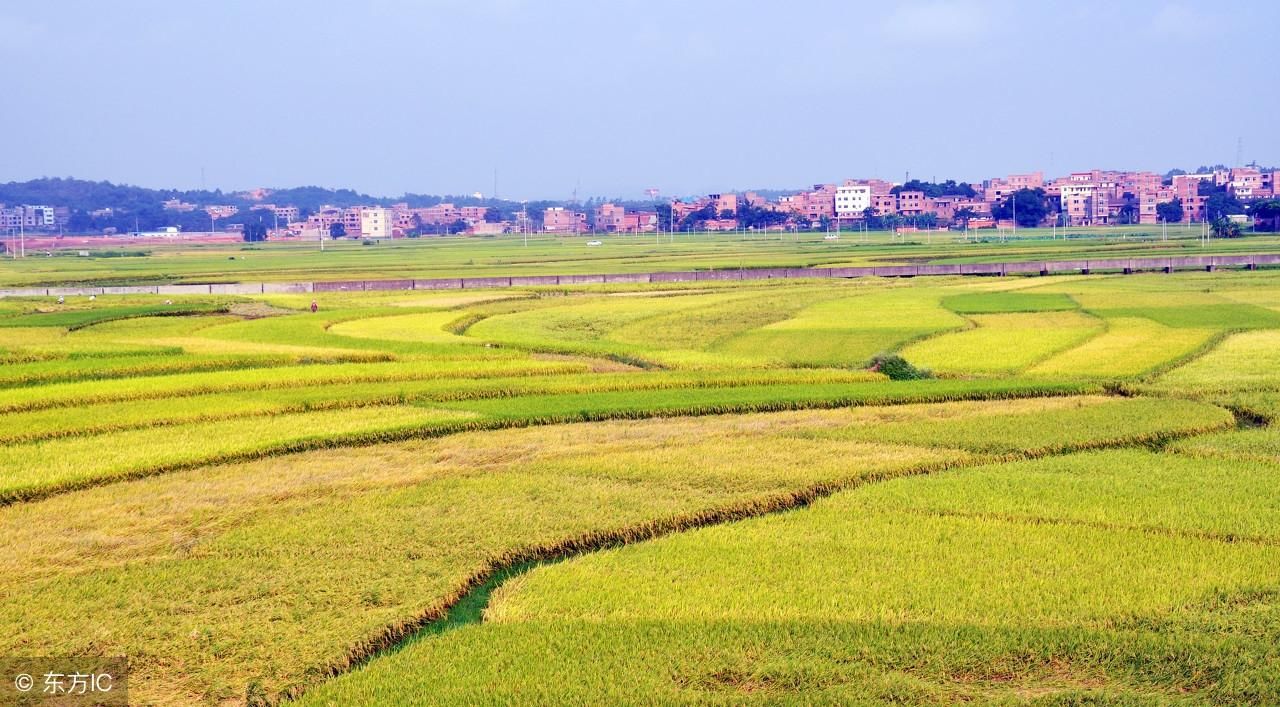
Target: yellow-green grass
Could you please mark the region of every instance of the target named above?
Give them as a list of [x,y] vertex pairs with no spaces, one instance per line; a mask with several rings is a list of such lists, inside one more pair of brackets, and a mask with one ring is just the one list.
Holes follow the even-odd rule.
[[1263,427],[1234,430],[1183,440],[1171,446],[1172,450],[1207,459],[1229,459],[1280,462],[1280,429],[1273,427]]
[[1089,446],[1106,446],[1121,443],[1155,443],[1177,436],[1205,433],[1233,427],[1236,420],[1227,409],[1195,401],[1084,396],[1053,399],[1008,400],[997,405],[981,402],[954,402],[941,405],[909,405],[893,408],[872,408],[852,410],[848,426],[812,433],[823,439],[850,439],[967,449],[992,454],[1047,454]]
[[[926,484],[888,484],[866,489],[862,502],[870,508],[903,510],[929,515],[1002,518],[1017,521],[1084,525],[1103,528],[1142,529],[1155,533],[1209,537],[1234,541],[1280,544],[1280,494],[1275,483],[1280,465],[1255,461],[1207,461],[1189,456],[1130,449],[1084,453],[938,474]],[[1210,435],[1174,443],[1171,448],[1194,444]]]
[[716,304],[734,298],[733,294],[697,294],[672,297],[592,298],[582,301],[489,317],[471,326],[467,333],[479,339],[538,346],[580,347],[589,350],[607,352],[616,350],[617,344],[609,346],[607,340],[614,331],[628,324],[659,315]]
[[530,297],[529,292],[518,289],[505,289],[496,291],[405,291],[399,290],[377,291],[327,291],[306,293],[250,295],[251,299],[259,300],[271,305],[296,310],[307,310],[314,300],[324,311],[331,308],[346,309],[354,307],[387,306],[440,309],[452,309],[494,301]]
[[433,409],[411,406],[383,406],[285,414],[247,420],[223,420],[117,432],[107,440],[94,436],[47,440],[0,447],[0,504],[39,498],[58,492],[123,479],[149,475],[200,464],[251,458],[310,448],[372,443],[376,441],[402,439],[409,434],[457,430],[479,416],[465,411]]
[[1144,317],[1169,327],[1230,329],[1234,330],[1280,328],[1280,312],[1248,304],[1201,304],[1190,306],[1113,307],[1097,310],[1109,316],[1118,317]]
[[136,318],[197,315],[226,311],[226,303],[179,302],[171,305],[160,303],[157,298],[150,303],[120,306],[58,307],[45,311],[36,311],[15,316],[0,317],[0,327],[58,327],[73,330],[108,321]]
[[[485,614],[486,622],[424,639],[309,693],[306,704],[392,703],[430,688],[433,697],[449,703],[589,703],[643,694],[645,701],[844,703],[1023,702],[1030,696],[1056,703],[1273,703],[1280,695],[1274,640],[1280,636],[1280,590],[1274,568],[1280,560],[1280,516],[1276,512],[1275,467],[1232,465],[1211,471],[1203,462],[1127,450],[966,469],[866,486],[819,501],[805,510],[694,531],[533,569],[498,588]],[[1200,479],[1217,488],[1205,495]]]
[[912,381],[885,381],[836,384],[745,385],[729,387],[703,386],[674,389],[633,390],[515,396],[501,399],[474,399],[439,404],[445,408],[471,411],[497,419],[518,420],[524,423],[572,422],[614,418],[717,414],[771,410],[783,410],[966,400],[1006,400],[1014,398],[1072,395],[1100,391],[1097,387],[1073,383],[1024,381],[927,379]]
[[1109,317],[1104,320],[1106,328],[1104,332],[1073,348],[1061,352],[1028,369],[1028,375],[1088,378],[1130,378],[1137,377],[1177,361],[1196,352],[1211,341],[1218,333],[1212,329],[1178,328],[1165,326],[1149,319],[1125,317]]
[[608,339],[638,348],[701,350],[714,348],[717,344],[742,332],[785,320],[815,301],[837,297],[840,288],[811,289],[807,288],[788,288],[746,298],[736,299],[645,318],[626,324],[611,332]]
[[170,704],[243,699],[254,681],[269,695],[316,681],[325,667],[337,667],[426,618],[433,618],[494,567],[519,558],[617,539],[637,539],[692,524],[787,505],[814,488],[962,463],[968,453],[861,442],[820,442],[784,435],[785,430],[830,424],[836,410],[761,415],[599,423],[477,433],[355,450],[332,450],[175,473],[0,508],[0,531],[14,550],[1,557],[0,651],[39,654],[123,654],[131,656],[131,699]]
[[1077,309],[1079,305],[1066,294],[1056,293],[1035,293],[1011,291],[979,292],[948,296],[943,299],[942,304],[952,311],[962,314],[981,314],[1027,312],[1061,311]]
[[1280,388],[1280,331],[1252,331],[1233,334],[1204,355],[1161,376],[1156,382],[1157,388],[1198,393],[1221,391],[1273,389]]
[[[777,388],[780,397],[790,389],[810,390],[812,399],[821,401],[824,391],[835,390],[846,396],[859,390],[844,384],[885,382],[882,375],[863,371],[826,371],[781,369],[750,372],[678,372],[562,374],[487,378],[448,378],[383,382],[327,384],[218,393],[186,394],[179,390],[170,396],[113,402],[68,404],[0,414],[0,443],[108,433],[128,429],[291,412],[416,402],[514,398],[533,395],[574,395],[620,391],[650,391],[687,389],[754,388]],[[879,400],[908,399],[921,391],[910,386],[874,386],[862,388],[864,394]],[[748,390],[748,397],[760,393]],[[986,389],[973,391],[979,396]]]
[[201,337],[219,341],[244,343],[373,350],[385,353],[441,355],[459,349],[458,342],[452,340],[432,341],[407,341],[388,339],[373,339],[362,336],[346,336],[330,330],[333,326],[354,320],[363,320],[385,315],[404,315],[403,309],[388,307],[371,307],[358,309],[332,310],[314,314],[307,312],[235,322],[202,329],[199,333]]
[[796,316],[729,338],[717,348],[721,351],[803,366],[862,366],[875,354],[895,349],[909,341],[939,332],[964,326],[964,320],[941,307],[935,290],[920,288],[919,290],[893,289],[817,303],[798,312]]
[[517,355],[507,355],[491,360],[484,358],[414,359],[381,363],[342,363],[322,365],[303,365],[238,370],[233,373],[184,373],[113,380],[60,383],[0,390],[0,411],[9,412],[102,402],[150,399],[218,392],[269,390],[324,385],[453,379],[471,379],[587,372],[591,367],[588,362],[570,359],[560,360],[538,360]]
[[[242,412],[230,410],[236,398],[217,400],[206,417],[182,418],[181,408],[193,399],[156,407],[179,411],[175,419],[143,419],[136,406],[121,411],[121,423],[105,437],[94,434],[76,434],[72,426],[0,448],[0,503],[25,500],[80,487],[210,463],[323,447],[362,445],[490,427],[598,420],[817,408],[959,398],[990,399],[1072,394],[1083,390],[1080,386],[1010,382],[922,381],[904,383],[882,382],[711,386],[703,385],[680,388],[627,388],[597,392],[498,396],[475,396],[455,402],[432,402],[432,398],[466,397],[445,389],[385,392],[382,397],[363,401],[320,396],[313,405],[292,395],[251,401]],[[1205,420],[1213,406],[1181,400],[1164,406],[1181,406],[1186,425],[1210,426]],[[1079,431],[1065,418],[1063,432],[1043,437],[1063,442]],[[392,404],[418,400],[431,409]],[[1148,413],[1154,407],[1133,403],[1134,412]],[[51,416],[55,426],[68,423],[68,416]],[[1141,423],[1135,429],[1148,432]]]
[[905,347],[900,353],[913,364],[946,374],[973,374],[988,375],[1013,373],[1031,366],[1061,351],[1083,343],[1103,330],[1102,321],[1075,311],[971,315],[976,327],[964,331],[936,336]]
[[809,302],[835,296],[835,291],[800,287],[776,288],[767,296],[751,288],[740,292],[711,292],[674,296],[598,297],[567,305],[526,308],[522,311],[496,313],[473,324],[465,332],[474,338],[543,351],[588,353],[648,364],[690,369],[739,368],[780,364],[778,358],[755,351],[719,347],[715,344],[756,326],[783,319]]
[[[645,704],[784,704],[881,706],[887,704],[1137,704],[1268,704],[1275,701],[1274,664],[1263,641],[1244,638],[1260,612],[1276,613],[1275,605],[1256,602],[1248,595],[1192,608],[1156,630],[1123,633],[954,624],[864,622],[835,619],[776,621],[529,621],[466,627],[448,632],[444,641],[424,640],[421,648],[386,657],[369,667],[320,686],[301,700],[302,705],[375,705],[412,703],[425,695],[432,704],[482,705]],[[1196,635],[1194,625],[1214,620],[1225,627],[1206,639]]]
[[0,371],[0,388],[83,380],[98,380],[166,375],[210,371],[245,370],[320,362],[377,361],[387,359],[365,352],[335,352],[327,354],[248,353],[188,354],[179,349],[175,352],[164,351],[152,352],[125,351],[123,355],[100,355],[89,357],[78,356],[67,358],[5,364]]
[[696,531],[644,545],[603,552],[530,573],[499,590],[485,618],[497,622],[539,620],[594,621],[839,620],[1048,627],[1107,626],[1135,615],[1159,615],[1202,600],[1219,591],[1238,591],[1274,585],[1280,547],[1072,524],[926,513],[869,506],[852,493],[816,503],[810,511]]
[[459,336],[445,330],[444,326],[459,318],[459,313],[449,311],[382,316],[350,320],[332,325],[328,328],[332,334],[351,337],[384,340],[439,343],[450,343],[462,345],[477,345],[482,343],[475,339]]

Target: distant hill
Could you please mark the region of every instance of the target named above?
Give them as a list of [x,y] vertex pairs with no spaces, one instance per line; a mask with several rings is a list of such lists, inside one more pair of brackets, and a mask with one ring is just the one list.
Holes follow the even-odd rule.
[[[250,199],[246,193],[202,190],[153,189],[104,181],[93,181],[70,178],[42,178],[26,181],[0,184],[0,203],[8,206],[23,204],[67,207],[71,212],[67,230],[76,233],[99,233],[108,228],[115,228],[119,231],[154,230],[174,225],[188,231],[206,231],[211,223],[203,207],[213,205],[236,205],[240,212],[217,223],[218,228],[261,216],[250,212],[252,207],[262,203],[298,207],[304,217],[326,205],[345,207],[360,205],[388,205],[404,202],[416,209],[448,201],[459,205],[496,207],[504,214],[519,210],[520,203],[505,200],[481,199],[471,196],[408,194],[397,197],[375,197],[348,189],[332,189],[315,186],[305,186],[271,190],[261,201]],[[162,203],[173,199],[196,205],[196,211],[182,212],[166,210]],[[533,210],[561,204],[551,201],[539,201],[528,204]],[[110,208],[111,215],[91,215]]]

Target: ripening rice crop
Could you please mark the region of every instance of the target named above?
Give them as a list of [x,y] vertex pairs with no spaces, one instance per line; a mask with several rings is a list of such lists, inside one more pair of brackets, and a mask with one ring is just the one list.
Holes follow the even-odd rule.
[[810,306],[788,319],[743,333],[724,342],[718,348],[724,352],[776,360],[793,365],[824,366],[862,366],[876,353],[893,350],[905,342],[931,334],[963,326],[964,320],[939,306],[936,295],[929,291],[890,290],[824,302]]
[[107,321],[144,317],[169,316],[184,316],[225,311],[226,304],[213,303],[179,302],[171,305],[158,304],[110,307],[67,308],[0,318],[0,327],[56,327],[76,329]]
[[149,399],[217,392],[267,390],[325,385],[452,379],[475,379],[511,376],[585,372],[590,368],[587,363],[574,360],[542,361],[512,354],[494,359],[412,359],[405,361],[286,366],[236,370],[233,375],[226,372],[179,373],[152,377],[50,384],[0,390],[0,410],[5,412],[101,402]]
[[[938,474],[926,484],[888,484],[866,489],[862,502],[869,507],[971,516],[1046,519],[1108,527],[1141,528],[1170,533],[1204,534],[1224,538],[1280,540],[1280,513],[1274,481],[1279,465],[1258,462],[1218,461],[1212,463],[1180,454],[1156,454],[1145,450],[1129,449],[1069,455],[1009,464],[997,464],[957,473]],[[1174,448],[1185,445],[1210,436],[1173,444]]]
[[1280,331],[1253,331],[1233,334],[1202,356],[1161,376],[1156,382],[1159,388],[1195,392],[1270,389],[1280,388]]
[[1192,306],[1112,307],[1097,310],[1102,314],[1113,317],[1145,317],[1168,327],[1229,329],[1233,330],[1248,329],[1280,328],[1280,312],[1248,304],[1205,304]]
[[607,551],[531,572],[508,591],[500,591],[486,618],[498,622],[539,620],[666,621],[829,620],[1106,628],[1112,621],[1167,612],[1224,590],[1240,591],[1273,581],[1280,547],[1113,528],[982,515],[972,516],[871,506],[855,490],[815,503],[811,510],[706,529],[614,551]]
[[1079,305],[1066,294],[1054,293],[1030,293],[1014,291],[1005,292],[989,292],[967,293],[945,297],[942,301],[943,305],[952,311],[962,314],[980,314],[1061,311],[1077,309]]
[[1075,394],[1089,391],[1088,387],[1070,383],[1046,383],[1007,381],[921,380],[900,381],[880,381],[836,384],[787,384],[722,387],[704,386],[677,389],[625,390],[614,392],[570,393],[551,395],[529,395],[506,398],[469,400],[440,404],[445,408],[472,411],[488,417],[544,422],[569,422],[611,418],[718,414],[764,410],[786,410],[816,407],[829,407],[957,400],[1006,400],[1012,398]]
[[1,558],[0,651],[71,655],[89,649],[138,657],[129,680],[132,700],[183,703],[245,699],[247,686],[256,682],[272,697],[292,685],[311,683],[324,666],[342,666],[352,652],[424,616],[432,616],[496,563],[541,548],[547,551],[622,538],[639,539],[697,522],[794,503],[794,495],[814,486],[935,468],[963,460],[967,453],[852,441],[833,444],[784,436],[792,428],[825,424],[837,411],[809,411],[763,415],[616,422],[506,430],[358,449],[338,449],[174,473],[0,508],[0,531],[14,549]]
[[1047,454],[1085,446],[1144,443],[1177,436],[1225,429],[1235,424],[1230,411],[1208,404],[1184,400],[1134,399],[1085,396],[1003,402],[998,406],[980,402],[956,402],[943,405],[910,405],[892,408],[854,409],[848,426],[813,433],[825,439],[854,439],[967,449],[976,452],[1000,454],[1020,453]]
[[[0,442],[10,442],[101,434],[129,429],[314,410],[439,401],[502,399],[533,395],[572,395],[618,391],[672,391],[667,395],[678,399],[681,388],[700,389],[744,387],[789,386],[811,389],[814,405],[820,404],[827,385],[847,394],[843,384],[883,382],[882,375],[861,371],[836,372],[780,369],[749,372],[656,372],[640,375],[629,373],[536,375],[488,378],[441,378],[417,380],[338,383],[193,394],[178,389],[154,398],[95,403],[60,400],[58,405],[0,414]],[[893,390],[879,387],[878,395],[908,397],[917,392],[911,389]]]
[[[1212,471],[1195,462],[1128,450],[943,472],[844,491],[803,510],[698,530],[534,569],[497,588],[483,623],[425,639],[319,688],[303,700],[314,705],[395,701],[427,689],[444,701],[593,702],[620,696],[618,685],[662,701],[738,701],[743,693],[796,703],[996,701],[1019,702],[1029,693],[1063,702],[1149,702],[1270,703],[1280,696],[1272,646],[1280,633],[1280,603],[1274,584],[1280,549],[1271,541],[1231,542],[1232,537],[1280,538],[1272,469],[1236,465]],[[1220,486],[1203,496],[1200,480]]]
[[787,288],[747,298],[742,298],[646,318],[623,326],[611,333],[609,338],[620,343],[646,348],[700,350],[714,348],[717,344],[742,332],[785,320],[816,300],[830,299],[838,294],[836,290],[822,290]]
[[1101,320],[1073,311],[1060,312],[971,315],[976,327],[964,331],[937,336],[911,345],[902,350],[902,356],[914,364],[940,372],[954,374],[966,373],[987,374],[1012,373],[1030,366],[1060,351],[1081,344],[1102,330]]
[[444,330],[444,326],[450,322],[459,318],[459,313],[448,311],[382,316],[350,320],[338,323],[329,327],[329,332],[335,335],[369,339],[473,345],[481,343],[477,340],[460,336]]
[[561,306],[540,308],[489,317],[471,326],[466,334],[479,339],[556,350],[570,350],[597,353],[612,353],[624,347],[609,340],[612,333],[625,326],[655,316],[702,307],[732,299],[732,295],[706,294],[673,297],[597,298]]
[[302,311],[308,309],[311,302],[316,301],[323,310],[387,306],[436,309],[451,309],[494,301],[525,298],[531,296],[525,291],[504,289],[497,291],[443,291],[435,292],[423,290],[410,292],[393,290],[383,291],[360,291],[352,292],[332,291],[290,294],[268,294],[251,296],[252,298],[274,306]]
[[1218,333],[1211,329],[1178,328],[1168,327],[1144,318],[1117,317],[1105,319],[1106,330],[1078,346],[1059,353],[1027,370],[1028,375],[1069,376],[1086,378],[1121,377],[1134,377],[1178,360],[1195,352],[1210,342]]
[[1181,441],[1171,446],[1172,450],[1207,459],[1221,458],[1273,462],[1280,462],[1280,429],[1269,426],[1226,431],[1216,434],[1197,437]]
[[403,438],[405,431],[457,424],[477,417],[464,411],[435,410],[411,406],[383,406],[357,409],[286,414],[254,419],[205,422],[115,433],[107,441],[97,436],[50,440],[0,447],[0,504],[116,479],[129,478],[216,461],[257,456],[293,449],[315,448],[356,441]]

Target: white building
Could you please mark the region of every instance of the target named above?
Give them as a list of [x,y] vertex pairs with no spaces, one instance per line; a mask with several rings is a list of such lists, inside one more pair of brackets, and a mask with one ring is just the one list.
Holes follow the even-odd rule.
[[8,209],[0,209],[0,228],[7,229],[50,229],[57,226],[56,210],[52,207],[37,205],[19,205]]
[[364,238],[391,238],[394,219],[392,210],[384,207],[361,207],[360,212],[360,235]]
[[871,185],[859,184],[848,181],[836,188],[835,203],[835,213],[838,218],[862,218],[866,209],[870,208],[872,204]]

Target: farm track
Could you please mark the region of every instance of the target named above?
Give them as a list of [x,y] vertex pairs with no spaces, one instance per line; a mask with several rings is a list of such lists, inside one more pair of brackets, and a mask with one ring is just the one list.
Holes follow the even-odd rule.
[[[417,641],[481,622],[493,593],[506,582],[540,566],[557,563],[603,550],[630,545],[698,529],[803,509],[817,501],[839,493],[890,480],[922,476],[949,470],[970,469],[997,463],[1051,458],[1082,452],[1134,448],[1158,450],[1170,442],[1222,430],[1221,425],[1204,428],[1081,443],[1012,454],[980,454],[967,461],[950,461],[920,465],[903,470],[876,473],[845,480],[816,484],[800,490],[692,514],[647,522],[633,527],[576,536],[556,544],[524,548],[494,559],[443,600],[435,603],[416,619],[395,625],[353,647],[346,656],[314,672],[326,680],[337,678]],[[1173,537],[1185,537],[1223,542],[1280,545],[1272,539],[1084,521],[1044,518],[938,512],[932,515],[983,518],[1005,521],[1137,531]],[[298,700],[312,686],[297,686],[276,696],[273,705]]]

